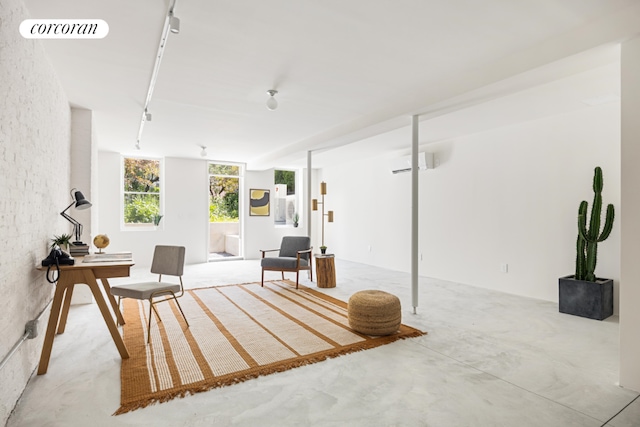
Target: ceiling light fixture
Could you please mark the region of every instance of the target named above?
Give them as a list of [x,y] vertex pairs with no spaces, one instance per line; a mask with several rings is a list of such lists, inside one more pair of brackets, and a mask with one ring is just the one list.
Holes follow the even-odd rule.
[[146,121],[151,121],[151,115],[148,110],[157,79],[161,62],[168,38],[169,32],[176,34],[180,32],[180,21],[173,13],[177,0],[173,0],[172,4],[169,9],[165,19],[163,30],[161,36],[151,77],[139,127],[136,145],[135,144],[136,149],[140,150],[140,143],[142,136],[144,125]]
[[276,90],[268,90],[267,92],[270,96],[267,101],[266,104],[267,108],[271,111],[273,111],[277,109],[278,105],[278,103],[274,96],[279,92]]
[[206,146],[199,146],[203,149],[202,150],[200,154],[201,157],[206,157],[207,155]]

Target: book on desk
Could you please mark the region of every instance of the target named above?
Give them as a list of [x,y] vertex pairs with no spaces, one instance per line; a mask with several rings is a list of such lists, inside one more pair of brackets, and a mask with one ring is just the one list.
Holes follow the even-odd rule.
[[120,262],[133,261],[132,252],[116,252],[112,253],[96,253],[89,255],[84,256],[82,262],[90,263],[103,262]]

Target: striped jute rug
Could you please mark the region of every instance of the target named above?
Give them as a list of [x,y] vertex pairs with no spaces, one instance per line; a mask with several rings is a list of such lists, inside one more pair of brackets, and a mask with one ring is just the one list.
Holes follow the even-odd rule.
[[187,291],[180,302],[190,324],[188,329],[173,301],[156,305],[162,319],[159,323],[152,319],[151,345],[146,345],[148,304],[132,299],[124,299],[124,340],[131,358],[122,360],[121,377],[121,406],[115,413],[120,414],[160,402],[282,371],[349,353],[372,348],[404,338],[421,336],[425,333],[402,324],[396,335],[373,337],[357,333],[349,328],[346,303],[304,286],[297,290],[292,282],[286,281],[265,282],[264,288],[255,283],[196,289]]

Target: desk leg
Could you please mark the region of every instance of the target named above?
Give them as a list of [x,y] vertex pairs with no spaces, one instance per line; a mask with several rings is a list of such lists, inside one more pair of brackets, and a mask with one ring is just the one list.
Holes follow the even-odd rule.
[[105,278],[101,278],[100,281],[102,282],[106,295],[110,302],[114,312],[116,316],[118,326],[119,325],[124,325],[125,322],[115,297],[111,294],[110,289],[109,281]]
[[119,351],[122,358],[125,359],[130,358],[126,347],[118,331],[117,326],[112,317],[108,307],[104,299],[102,292],[99,287],[95,277],[91,270],[84,270],[85,279],[84,283],[88,284],[100,309],[101,313],[108,328],[111,334],[115,344]]
[[74,287],[75,286],[67,286],[65,294],[64,302],[62,306],[62,309],[58,325],[57,334],[61,334],[64,333],[68,316],[68,314],[71,303]]
[[56,286],[55,292],[44,341],[40,360],[37,373],[39,375],[45,374],[47,371],[51,353],[54,338],[56,329],[60,315],[61,308],[63,300],[68,284],[61,279]]

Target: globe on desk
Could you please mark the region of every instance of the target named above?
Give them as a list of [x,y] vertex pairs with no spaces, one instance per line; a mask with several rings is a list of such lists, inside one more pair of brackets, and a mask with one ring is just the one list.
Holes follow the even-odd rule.
[[98,253],[102,253],[102,249],[106,248],[109,245],[110,241],[107,235],[101,234],[100,235],[96,235],[93,240],[94,245],[99,249]]

